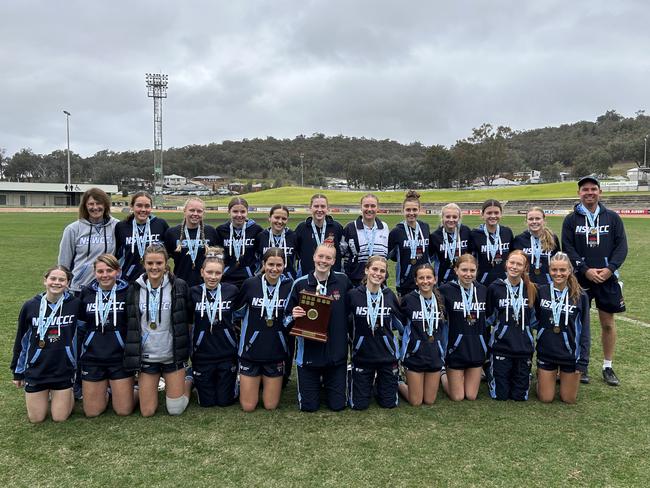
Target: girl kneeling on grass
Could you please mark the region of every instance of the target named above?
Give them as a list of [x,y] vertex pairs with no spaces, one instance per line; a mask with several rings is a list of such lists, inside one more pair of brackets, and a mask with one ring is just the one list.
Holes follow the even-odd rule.
[[130,286],[127,301],[127,312],[128,328],[125,349],[124,366],[127,371],[138,371],[139,397],[141,414],[145,417],[154,416],[158,406],[158,385],[161,374],[165,380],[166,408],[170,415],[181,415],[189,403],[191,384],[185,385],[185,364],[189,358],[191,310],[188,285],[183,280],[174,276],[168,269],[168,255],[164,246],[156,244],[145,249],[143,261],[145,273]]
[[444,305],[448,320],[448,336],[446,356],[446,371],[447,385],[443,380],[443,386],[451,399],[455,401],[476,399],[480,383],[482,366],[486,358],[487,348],[485,337],[486,326],[485,317],[487,289],[476,281],[477,267],[476,259],[471,254],[464,254],[455,261],[455,270],[458,280],[444,284],[440,288],[440,292],[444,299]]
[[513,250],[506,260],[506,278],[497,280],[488,287],[487,309],[488,323],[492,328],[490,343],[490,379],[488,384],[491,397],[498,400],[512,399],[518,401],[528,400],[532,357],[534,350],[534,340],[531,332],[537,322],[534,306],[537,293],[536,286],[528,278],[528,259],[522,250]]
[[223,249],[219,247],[208,247],[201,271],[204,283],[191,288],[190,293],[192,307],[194,311],[194,325],[192,331],[192,365],[194,385],[196,389],[199,405],[204,407],[233,405],[236,397],[237,353],[238,334],[233,324],[233,310],[238,291],[237,287],[231,284],[220,282],[224,272]]
[[411,405],[417,406],[423,403],[430,405],[435,402],[439,386],[441,373],[444,362],[447,333],[447,325],[443,317],[444,309],[443,300],[435,284],[436,280],[432,266],[428,264],[422,264],[415,268],[415,283],[418,289],[411,292],[402,299],[401,308],[406,321],[402,338],[401,360],[406,372],[407,384],[399,383],[399,392],[408,400]]
[[76,367],[75,348],[78,316],[82,303],[67,290],[72,277],[70,272],[66,267],[59,265],[45,271],[44,280],[45,292],[37,295],[26,302],[20,312],[11,366],[14,385],[19,388],[24,387],[28,419],[33,423],[43,422],[47,415],[50,395],[52,419],[57,422],[67,420],[74,406],[73,387]]
[[589,301],[585,292],[581,289],[573,272],[573,267],[567,254],[560,252],[551,257],[549,270],[553,283],[540,287],[535,306],[539,318],[536,349],[537,353],[537,394],[540,401],[547,403],[554,401],[556,380],[559,372],[560,388],[560,397],[563,402],[576,403],[581,371],[587,371],[590,348],[590,326]]
[[80,358],[83,395],[83,407],[85,415],[89,417],[98,416],[106,410],[108,403],[107,391],[110,384],[113,411],[118,415],[130,415],[134,407],[134,373],[123,368],[124,340],[127,334],[126,301],[128,290],[128,283],[117,278],[121,270],[118,259],[110,254],[103,254],[97,258],[94,264],[95,281],[83,289],[81,294],[82,310],[80,316],[80,345],[81,349]]
[[352,369],[350,395],[350,407],[356,410],[364,410],[368,408],[373,390],[375,390],[378,404],[384,408],[395,408],[398,404],[398,369],[399,349],[394,330],[403,331],[402,316],[397,298],[391,289],[383,285],[387,276],[387,260],[380,256],[371,256],[365,264],[365,275],[361,285],[349,291],[347,297],[347,304],[352,320]]
[[241,334],[239,345],[240,403],[244,411],[250,412],[256,409],[259,399],[260,383],[263,387],[262,397],[265,410],[272,410],[277,408],[280,399],[287,349],[287,342],[285,308],[286,302],[292,287],[292,280],[281,280],[285,265],[283,249],[274,247],[267,250],[263,257],[262,270],[263,274],[252,277],[243,282],[235,307],[237,316],[243,316]]

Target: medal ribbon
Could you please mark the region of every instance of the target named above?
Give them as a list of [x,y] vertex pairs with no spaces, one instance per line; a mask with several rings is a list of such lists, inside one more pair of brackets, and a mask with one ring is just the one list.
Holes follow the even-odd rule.
[[147,242],[147,241],[151,244],[150,218],[147,218],[142,234],[139,229],[143,226],[137,223],[134,216],[132,226],[132,232],[131,253],[134,254],[136,244],[140,257],[143,257]]
[[508,300],[508,305],[506,308],[506,323],[509,319],[509,309],[512,308],[514,317],[517,322],[519,322],[520,312],[522,319],[521,323],[523,331],[525,319],[524,310],[524,300],[523,293],[524,285],[523,280],[520,280],[519,284],[516,288],[512,286],[509,280],[505,278]]
[[459,283],[462,298],[463,306],[464,317],[467,317],[472,311],[473,298],[477,305],[477,320],[479,316],[479,311],[477,295],[476,289],[472,283],[467,290]]
[[[101,325],[102,333],[104,332],[104,328],[108,321],[111,305],[113,309],[113,321],[114,327],[117,323],[116,316],[116,285],[113,285],[112,289],[107,292],[98,287],[98,289],[95,298],[95,321],[96,325]],[[105,304],[104,300],[107,298],[109,299]]]
[[329,278],[329,274],[328,272],[328,277],[325,279],[324,284],[317,278],[316,277],[314,272],[314,278],[315,278],[317,282],[316,291],[318,295],[327,296],[327,281]]
[[278,309],[280,285],[279,281],[275,286],[271,287],[268,284],[264,275],[262,278],[262,283],[263,303],[260,316],[264,316],[265,312],[267,320],[273,319],[274,315],[277,319],[278,313]]
[[217,312],[218,311],[220,322],[222,319],[222,310],[223,306],[222,301],[221,285],[220,282],[214,290],[209,290],[211,301],[207,298],[207,287],[202,283],[201,318],[203,318],[204,309],[206,310],[209,318],[210,326],[214,324]]
[[[46,337],[47,333],[55,318],[56,313],[61,309],[65,297],[65,293],[61,295],[61,296],[54,305],[50,314],[46,319],[46,315],[48,307],[48,303],[45,292],[41,298],[39,309],[39,312],[37,334],[40,340],[44,341]],[[58,329],[58,335],[60,335],[60,323]]]
[[159,326],[160,322],[162,304],[161,301],[162,289],[162,285],[158,288],[152,288],[149,281],[147,281],[147,311],[150,323],[155,323]]
[[[486,239],[487,257],[489,261],[493,262],[495,258],[499,252],[501,248],[500,227],[497,223],[495,234],[491,234],[488,230],[487,225],[483,224],[483,228]],[[491,239],[492,236],[493,242]]]
[[376,328],[377,318],[380,317],[380,325],[382,329],[384,325],[383,314],[380,314],[384,303],[383,294],[380,289],[375,299],[372,294],[366,287],[367,309],[367,321],[371,328],[373,335]]
[[326,228],[326,221],[323,221],[323,225],[321,229],[320,234],[317,230],[317,228],[312,218],[311,226],[312,228],[312,233],[315,240],[317,246],[323,244],[325,238]]
[[423,318],[423,327],[426,334],[431,337],[433,336],[434,332],[438,330],[439,318],[438,305],[434,295],[429,299],[425,299],[418,291]]
[[201,242],[200,237],[200,231],[197,227],[197,232],[196,239],[191,239],[187,227],[185,227],[184,231],[188,250],[188,254],[190,255],[193,265],[194,265],[197,257]]
[[405,220],[402,223],[405,229],[410,250],[410,259],[413,260],[417,258],[417,251],[419,243],[421,242],[424,247],[424,237],[421,229],[417,220],[415,224],[415,229],[411,228]]
[[583,210],[585,217],[585,224],[587,228],[585,234],[587,245],[589,242],[589,236],[592,232],[596,234],[596,245],[600,244],[599,217],[600,210],[600,206],[597,206],[596,211],[592,213],[585,206],[581,204],[581,209]]
[[369,235],[368,228],[363,224],[364,235],[366,239],[368,252],[368,257],[371,257],[373,254],[376,235],[377,230],[377,226],[376,221],[371,229],[371,233]]
[[542,248],[541,241],[542,240],[531,234],[531,259],[533,266],[534,264],[535,269],[539,270],[541,265],[541,260]]
[[283,228],[281,235],[279,236],[274,235],[271,228],[269,228],[269,247],[274,247],[281,248],[283,251],[285,262],[287,262],[287,254],[286,233],[286,228]]
[[460,239],[459,232],[458,228],[455,229],[453,234],[448,234],[443,226],[442,230],[444,247],[445,256],[452,264],[454,261],[454,255],[457,249],[459,258],[461,254],[461,244]]
[[232,223],[231,221],[229,228],[230,230],[230,240],[229,251],[232,256],[234,248],[234,256],[237,261],[245,254],[245,229],[246,227],[245,223],[238,236],[237,235]]
[[[561,292],[557,289],[551,284],[550,288],[551,302],[551,307],[553,316],[553,320],[555,327],[559,327],[563,306],[563,302],[564,300],[565,316],[565,320],[564,322],[565,328],[568,324],[569,308],[568,310],[569,303],[568,286],[564,288]],[[559,296],[559,300],[556,300],[558,294]]]

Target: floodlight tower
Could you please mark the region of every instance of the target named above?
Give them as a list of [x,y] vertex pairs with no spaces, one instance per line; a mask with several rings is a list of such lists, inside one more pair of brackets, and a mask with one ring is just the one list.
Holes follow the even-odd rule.
[[154,202],[160,205],[164,180],[163,175],[163,159],[162,130],[162,99],[167,97],[168,75],[156,73],[146,73],[146,83],[148,90],[148,97],[153,98],[154,106],[154,116],[153,120],[154,132]]

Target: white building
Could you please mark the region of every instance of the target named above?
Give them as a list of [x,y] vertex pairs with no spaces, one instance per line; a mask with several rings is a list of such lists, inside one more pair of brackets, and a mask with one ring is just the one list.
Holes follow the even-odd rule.
[[170,187],[185,185],[187,182],[187,178],[184,177],[179,175],[173,174],[171,175],[165,175],[163,178],[165,187],[166,186],[172,186]]
[[36,183],[14,182],[0,182],[0,207],[74,207],[79,205],[82,194],[90,188],[98,188],[110,195],[118,193],[118,185],[112,185],[75,184],[69,185],[62,183]]

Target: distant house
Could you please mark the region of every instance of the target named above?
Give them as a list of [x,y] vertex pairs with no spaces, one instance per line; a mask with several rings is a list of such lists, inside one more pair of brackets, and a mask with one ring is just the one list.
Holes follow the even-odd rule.
[[74,207],[79,205],[82,194],[90,188],[99,188],[110,195],[118,193],[118,185],[112,185],[75,184],[69,185],[62,183],[36,183],[14,182],[0,182],[0,207]]
[[225,184],[227,178],[217,175],[200,175],[191,179],[191,183],[200,184],[211,189],[212,191],[216,191]]
[[243,192],[245,188],[245,184],[244,184],[240,182],[233,182],[229,184],[228,185],[228,189],[232,192],[242,193]]
[[257,192],[262,190],[263,185],[260,183],[256,183],[251,186],[251,191],[253,192]]
[[187,183],[187,178],[184,177],[179,175],[173,174],[171,175],[165,175],[163,178],[164,185],[174,187],[183,185]]

